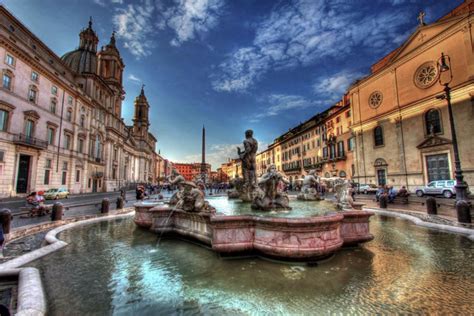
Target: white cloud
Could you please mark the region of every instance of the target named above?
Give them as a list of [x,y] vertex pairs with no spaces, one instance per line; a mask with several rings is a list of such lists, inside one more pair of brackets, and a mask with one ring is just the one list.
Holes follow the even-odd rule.
[[[155,33],[168,27],[173,30],[174,36],[170,43],[172,46],[178,46],[187,41],[195,39],[197,37],[202,36],[217,25],[219,17],[224,6],[224,0],[173,0],[170,7],[165,8],[164,4],[159,0],[139,0],[137,3],[124,6],[115,7],[115,13],[112,20],[117,31],[117,36],[124,41],[124,46],[138,59],[151,55],[154,44],[151,38]],[[120,5],[124,4],[124,0],[93,0],[95,3],[104,7],[108,5]]]
[[202,35],[217,25],[221,11],[223,8],[224,4],[223,0],[174,0],[174,5],[165,10],[162,16],[163,20],[159,21],[158,26],[159,28],[163,29],[167,26],[173,30],[176,36],[169,42],[173,46],[179,46],[183,43]]
[[116,28],[117,36],[123,40],[124,40],[124,45],[137,59],[151,55],[151,50],[154,46],[150,38],[153,34],[153,26],[152,20],[155,9],[154,2],[151,0],[143,0],[138,4],[130,4],[123,8],[118,8],[116,13],[113,17],[113,22]]
[[254,123],[258,122],[262,119],[268,117],[276,116],[283,112],[290,110],[299,110],[304,109],[310,107],[314,107],[322,105],[326,105],[325,102],[327,101],[315,100],[310,100],[302,96],[298,95],[272,94],[267,97],[263,101],[268,105],[262,108],[260,113],[253,115],[249,120]]
[[[94,3],[103,7],[107,6],[107,0],[97,0],[93,0]],[[108,0],[111,4],[123,4],[123,0]]]
[[323,95],[328,97],[332,102],[337,101],[354,81],[362,76],[362,74],[358,72],[354,72],[342,71],[331,76],[321,79],[313,85],[314,92],[319,95]]
[[397,31],[398,27],[405,24],[411,17],[404,11],[397,9],[388,10],[371,14],[361,12],[358,1],[308,0],[295,0],[290,3],[284,3],[276,6],[272,12],[257,25],[254,39],[251,44],[237,49],[231,54],[218,67],[218,72],[211,77],[213,88],[218,91],[231,91],[244,92],[269,71],[312,65],[329,58],[342,60],[357,48],[383,52],[394,40],[399,35]]
[[[213,170],[217,169],[222,163],[227,161],[230,158],[237,158],[237,147],[242,145],[240,144],[216,144],[211,146],[206,154],[206,162],[211,164]],[[193,154],[185,156],[182,162],[190,162],[188,163],[197,162],[201,162],[201,154]]]
[[132,74],[131,73],[128,77],[129,80],[135,83],[142,83],[142,80],[134,75]]

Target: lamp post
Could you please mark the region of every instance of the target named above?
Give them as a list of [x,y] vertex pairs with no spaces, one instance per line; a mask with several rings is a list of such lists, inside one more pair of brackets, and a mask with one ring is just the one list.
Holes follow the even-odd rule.
[[450,127],[452,138],[453,149],[454,153],[456,186],[455,184],[456,194],[456,209],[458,221],[465,223],[471,223],[470,206],[467,200],[467,186],[463,179],[463,174],[460,161],[454,118],[452,110],[451,99],[450,93],[451,89],[449,86],[453,78],[451,66],[450,57],[441,52],[441,56],[438,61],[439,79],[440,85],[444,86],[444,94],[437,96],[437,99],[446,100],[448,108]]

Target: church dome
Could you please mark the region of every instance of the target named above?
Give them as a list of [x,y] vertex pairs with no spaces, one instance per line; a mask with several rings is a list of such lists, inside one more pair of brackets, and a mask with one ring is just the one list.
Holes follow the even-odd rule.
[[62,56],[61,58],[66,65],[72,70],[77,73],[96,73],[97,69],[97,58],[96,54],[97,50],[98,38],[95,32],[92,28],[92,19],[91,19],[87,28],[83,29],[79,35],[80,39],[80,43],[77,49],[67,53]]
[[97,59],[96,54],[86,50],[80,49],[75,50],[64,54],[61,58],[68,67],[72,70],[77,73],[96,73]]

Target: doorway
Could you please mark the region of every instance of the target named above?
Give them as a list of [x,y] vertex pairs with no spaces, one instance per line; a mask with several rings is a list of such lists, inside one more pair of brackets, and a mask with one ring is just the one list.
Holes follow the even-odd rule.
[[20,155],[19,159],[18,172],[17,183],[16,192],[19,193],[27,193],[29,182],[30,164],[31,156],[25,155]]
[[377,169],[377,179],[378,185],[382,185],[382,186],[386,185],[387,181],[386,180],[386,173],[385,169]]
[[92,192],[97,192],[98,183],[98,179],[93,179],[92,184]]

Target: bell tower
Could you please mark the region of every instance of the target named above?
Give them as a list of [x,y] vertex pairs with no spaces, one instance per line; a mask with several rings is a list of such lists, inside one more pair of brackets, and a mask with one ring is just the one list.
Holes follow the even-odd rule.
[[149,120],[149,104],[145,95],[144,90],[144,86],[143,84],[140,95],[136,97],[134,104],[135,109],[133,121],[133,131],[135,135],[141,137],[145,137],[148,133],[148,129],[150,125]]
[[114,98],[112,107],[113,111],[117,116],[121,116],[121,105],[125,94],[122,83],[123,70],[125,66],[118,50],[116,46],[115,31],[111,34],[110,42],[105,46],[103,46],[98,54],[98,66],[97,73],[107,84],[114,92],[115,98]]

